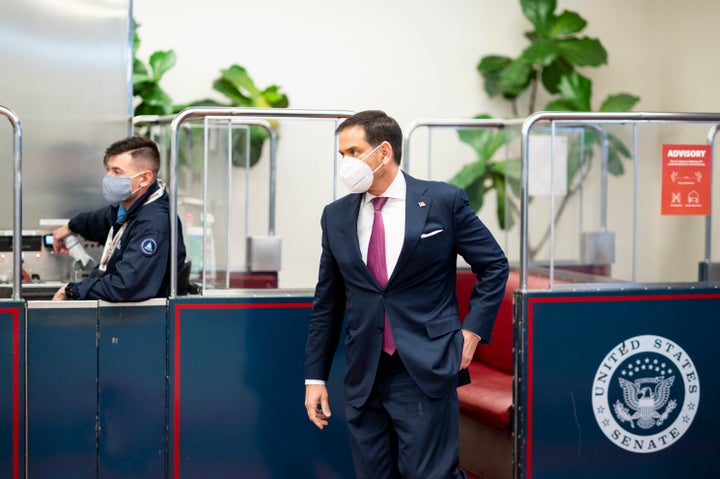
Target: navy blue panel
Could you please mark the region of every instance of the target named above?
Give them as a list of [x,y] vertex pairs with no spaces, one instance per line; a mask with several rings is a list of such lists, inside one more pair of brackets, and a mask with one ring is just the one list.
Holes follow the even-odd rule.
[[98,477],[123,479],[130,478],[137,479],[166,477],[166,419],[167,305],[139,305],[102,305],[99,309],[99,404]]
[[24,476],[24,324],[25,313],[22,302],[8,302],[2,301],[0,305],[0,477],[18,479]]
[[[717,373],[717,338],[720,334],[720,295],[718,291],[672,290],[663,289],[629,293],[587,292],[574,294],[530,293],[523,322],[530,332],[529,345],[531,355],[525,365],[532,375],[527,391],[532,415],[531,434],[527,439],[531,448],[532,479],[538,478],[677,477],[715,477],[720,469],[720,457],[717,453],[717,434],[720,429],[720,416],[715,409],[720,400],[720,377]],[[668,402],[650,412],[630,407],[619,378],[646,386],[645,392],[635,392],[634,397],[657,398],[657,382],[674,375]],[[592,402],[607,393],[609,408],[599,407]],[[617,434],[614,439],[608,437],[598,424],[607,419],[606,431]],[[688,402],[690,388],[699,386],[699,396]],[[649,338],[646,342],[629,340],[639,337]]]
[[328,385],[333,415],[330,426],[321,431],[309,422],[304,407],[304,355],[311,298],[262,299],[194,300],[188,299],[172,302],[170,312],[170,366],[172,377],[170,388],[170,478],[288,478],[301,479],[348,478],[354,476],[344,416],[342,378],[344,361],[342,347],[338,352],[333,373]]
[[28,467],[29,477],[36,478],[46,477],[76,479],[96,477],[96,436],[95,421],[97,405],[97,350],[96,346],[97,308],[29,308],[27,314],[28,394]]

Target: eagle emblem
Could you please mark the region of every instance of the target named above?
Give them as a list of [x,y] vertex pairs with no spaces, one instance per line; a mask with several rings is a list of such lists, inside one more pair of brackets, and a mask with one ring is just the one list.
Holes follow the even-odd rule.
[[[644,429],[662,425],[669,415],[677,406],[677,401],[669,400],[671,387],[674,381],[674,375],[667,378],[661,377],[643,378],[637,379],[633,382],[619,378],[625,405],[618,399],[614,405],[614,410],[617,417],[621,422],[629,422],[631,427],[635,428],[635,420],[639,428]],[[663,413],[658,411],[665,407]]]

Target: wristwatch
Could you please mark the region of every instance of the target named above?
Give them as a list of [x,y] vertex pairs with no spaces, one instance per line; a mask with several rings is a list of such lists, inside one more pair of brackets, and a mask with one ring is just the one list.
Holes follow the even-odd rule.
[[80,295],[79,287],[79,283],[71,282],[70,282],[66,285],[65,290],[65,294],[67,298],[72,300],[75,299],[79,299]]

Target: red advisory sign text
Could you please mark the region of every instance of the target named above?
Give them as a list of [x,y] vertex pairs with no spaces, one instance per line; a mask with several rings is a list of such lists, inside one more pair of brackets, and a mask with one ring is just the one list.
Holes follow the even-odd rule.
[[662,150],[662,215],[710,215],[712,172],[711,168],[712,154],[710,145],[690,145],[664,144]]

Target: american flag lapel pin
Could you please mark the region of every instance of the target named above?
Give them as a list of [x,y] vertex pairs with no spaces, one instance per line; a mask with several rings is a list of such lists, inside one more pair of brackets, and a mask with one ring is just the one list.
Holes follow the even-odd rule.
[[422,201],[420,201],[419,203],[418,201],[418,205],[421,209],[422,208],[426,206],[426,203]]

